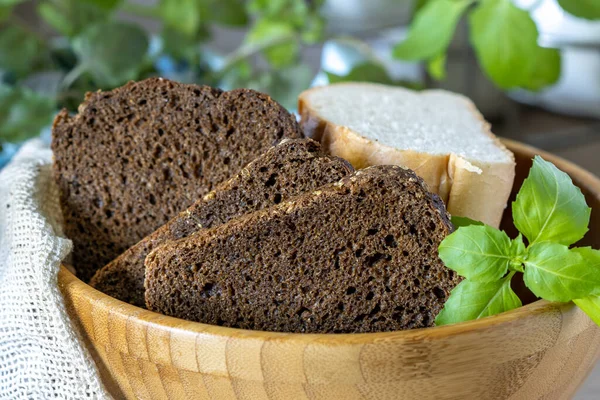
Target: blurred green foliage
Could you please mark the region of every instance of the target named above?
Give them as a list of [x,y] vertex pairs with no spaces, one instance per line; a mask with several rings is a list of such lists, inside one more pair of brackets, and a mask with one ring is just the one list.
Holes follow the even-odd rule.
[[[194,82],[227,88],[248,87],[267,92],[287,107],[294,108],[297,94],[308,86],[313,77],[310,68],[301,61],[302,46],[321,43],[325,40],[326,22],[320,12],[324,0],[158,0],[151,5],[124,0],[0,0],[0,142],[17,142],[38,134],[40,129],[49,124],[55,111],[63,107],[74,111],[87,91],[112,88],[133,80],[160,75],[186,82]],[[399,59],[424,61],[430,75],[436,79],[444,79],[447,50],[459,21],[466,16],[470,30],[470,40],[483,70],[496,85],[504,89],[519,87],[536,90],[555,82],[560,74],[560,55],[557,50],[538,47],[538,31],[528,12],[515,7],[510,0],[414,0],[414,17],[407,37],[393,49],[393,56]],[[379,60],[373,59],[357,65],[345,76],[327,73],[330,82],[358,80],[417,87],[412,83],[393,81]],[[203,45],[210,39],[213,26],[247,29],[245,39],[233,52],[217,57]],[[591,19],[600,18],[600,0],[558,0],[565,10],[577,16]],[[34,5],[44,27],[35,27],[22,20],[14,10],[21,2]],[[160,32],[153,38],[138,24],[123,21],[122,15],[151,19],[160,23]]]
[[[112,88],[130,81],[157,75],[165,75],[178,80],[231,88],[250,87],[270,93],[285,105],[294,107],[296,94],[308,86],[313,76],[310,69],[299,61],[302,45],[320,42],[324,36],[325,21],[319,12],[322,0],[159,0],[152,5],[122,0],[0,0],[0,142],[17,142],[38,134],[41,128],[49,124],[55,111],[63,107],[74,111],[87,91]],[[211,38],[211,28],[216,25],[248,29],[246,38],[238,49],[214,62],[214,55],[202,46]],[[25,22],[14,11],[16,5],[27,2],[35,4],[37,13],[45,26],[41,29]],[[160,21],[160,31],[154,39],[138,24],[122,21],[121,14]],[[48,37],[39,32],[56,32]],[[262,58],[265,62],[256,64],[255,58]]]
[[22,87],[12,88],[5,85],[0,85],[0,121],[2,121],[2,128],[1,128],[3,140],[7,142],[19,142],[26,139],[31,136],[31,132],[38,132],[44,127],[50,123],[55,109],[52,99],[38,94],[26,88]]
[[[436,79],[443,79],[445,75],[445,54],[454,34],[458,21],[466,15],[469,28],[469,37],[482,70],[501,89],[523,88],[530,90],[538,90],[556,82],[560,76],[560,55],[559,50],[538,46],[538,31],[529,11],[516,7],[512,0],[415,0],[414,18],[408,33],[408,37],[394,48],[393,55],[398,59],[427,61],[429,74]],[[580,18],[593,19],[600,19],[600,0],[557,0],[564,10]],[[540,2],[534,2],[533,7],[537,6]]]

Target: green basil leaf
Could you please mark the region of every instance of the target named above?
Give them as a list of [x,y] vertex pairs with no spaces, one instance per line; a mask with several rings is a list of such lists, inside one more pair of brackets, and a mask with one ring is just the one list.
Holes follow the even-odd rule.
[[[572,248],[571,250],[580,254],[583,258],[585,264],[585,268],[591,271],[595,271],[596,274],[600,275],[600,250],[596,250],[589,247]],[[600,285],[593,290],[592,294],[596,295],[600,295]]]
[[529,174],[518,193],[515,201],[512,206],[514,223],[517,228],[528,240],[532,244],[549,241],[569,246],[582,238],[587,231],[591,210],[587,205],[581,190],[573,184],[571,178],[551,163],[544,160],[540,157],[536,156]]
[[511,288],[511,279],[514,274],[513,272],[506,277],[500,280],[491,282],[473,282],[468,280],[464,280],[453,289],[441,312],[437,316],[435,321],[437,326],[450,324],[482,318],[494,315],[520,307],[522,305],[521,301]]
[[137,25],[113,21],[92,26],[73,40],[73,48],[81,63],[90,73],[100,86],[114,87],[136,78],[141,67],[148,49],[148,39],[146,33]]
[[478,221],[470,219],[471,218],[456,216],[451,216],[451,222],[455,228],[456,230],[460,227],[464,227],[468,226],[473,225],[483,226],[485,224],[482,222]]
[[537,296],[550,301],[566,302],[571,300],[585,297],[593,293],[600,285],[600,273],[598,268],[590,268],[584,257],[584,253],[579,249],[570,250],[567,246],[556,243],[546,242],[544,243],[537,243],[529,247],[528,254],[525,264],[524,281],[527,287]]
[[469,280],[476,282],[489,282],[496,281],[506,274],[511,258],[510,248],[511,244],[510,240],[506,233],[486,225],[472,225],[465,227],[461,227],[444,239],[439,247],[439,256],[446,266]]
[[260,46],[270,42],[278,42],[271,46],[267,46],[263,53],[270,64],[277,68],[289,66],[294,63],[297,59],[300,48],[295,36],[295,31],[292,25],[285,22],[272,21],[264,19],[258,21],[251,29],[246,38],[247,43]]
[[536,91],[541,89],[549,85],[556,83],[560,77],[561,73],[561,55],[558,49],[538,47],[532,57],[534,60],[530,77],[521,86],[524,88]]
[[29,138],[39,135],[41,129],[49,125],[52,121],[55,111],[55,102],[50,98],[41,96],[25,88],[9,87],[5,85],[0,85],[0,142],[8,142],[17,143]]
[[580,18],[591,19],[600,19],[600,2],[597,0],[558,0],[559,5],[566,11],[571,14],[575,16]]
[[523,263],[527,255],[527,250],[523,240],[522,234],[519,234],[518,237],[511,241],[510,249],[511,259],[509,266],[509,270],[514,271],[524,272]]
[[11,25],[0,31],[0,69],[12,72],[20,76],[25,75],[33,69],[33,65],[42,50],[42,44],[35,35],[19,26]]
[[519,234],[516,238],[511,241],[511,248],[510,252],[512,257],[515,258],[521,258],[526,256],[527,252],[526,247],[524,243],[522,234]]
[[442,53],[434,57],[428,61],[427,66],[427,71],[431,77],[437,80],[441,80],[445,79],[446,75],[446,60],[447,58],[445,53]]
[[435,57],[445,52],[453,36],[457,24],[465,10],[472,2],[472,0],[434,0],[428,2],[418,11],[409,29],[407,38],[395,46],[392,53],[394,57],[407,60],[421,60]]
[[159,7],[160,14],[163,18],[165,25],[186,35],[193,36],[200,27],[201,21],[202,4],[197,0],[160,0]]
[[596,324],[600,326],[600,296],[589,296],[587,297],[573,300],[575,304],[587,314]]
[[521,85],[530,78],[534,62],[532,56],[538,48],[537,42],[538,32],[535,24],[528,12],[517,8],[512,1],[500,0],[489,0],[481,2],[469,16],[470,30],[470,39],[480,63],[487,75],[501,88],[513,88]]
[[375,62],[368,61],[354,66],[348,74],[344,76],[337,75],[329,72],[326,72],[330,83],[347,82],[351,81],[354,82],[371,82],[391,85],[395,82],[391,79],[386,70],[382,65]]

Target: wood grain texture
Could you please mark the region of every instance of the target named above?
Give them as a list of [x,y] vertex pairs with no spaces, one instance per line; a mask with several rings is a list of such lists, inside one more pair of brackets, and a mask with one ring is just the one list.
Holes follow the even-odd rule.
[[[365,334],[293,334],[247,331],[195,323],[153,313],[108,297],[80,281],[64,267],[59,274],[59,285],[65,297],[68,312],[79,327],[102,373],[102,378],[115,398],[140,399],[250,399],[288,400],[293,399],[440,399],[569,399],[593,366],[600,353],[600,329],[574,305],[537,301],[516,310],[481,320],[448,326],[409,331]],[[512,141],[504,141],[515,154],[518,163],[515,190],[519,187],[529,168],[533,154],[540,154],[570,174],[583,191],[593,210],[590,231],[582,243],[600,248],[600,181],[592,175],[565,161]]]

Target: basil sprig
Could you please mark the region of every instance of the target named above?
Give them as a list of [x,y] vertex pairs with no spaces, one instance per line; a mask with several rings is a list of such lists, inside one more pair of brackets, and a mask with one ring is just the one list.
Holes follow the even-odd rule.
[[[588,247],[574,248],[569,247],[582,238],[587,231],[591,212],[580,189],[575,186],[568,175],[536,155],[528,177],[524,182],[512,206],[514,223],[521,235],[511,240],[505,232],[466,218],[453,218],[457,230],[441,242],[438,254],[446,266],[465,278],[453,291],[436,319],[436,325],[443,325],[476,319],[501,313],[522,306],[521,301],[511,287],[511,281],[516,273],[523,273],[525,285],[538,297],[551,301],[564,302],[573,301],[600,326],[600,251]],[[527,246],[522,237],[527,239]]]

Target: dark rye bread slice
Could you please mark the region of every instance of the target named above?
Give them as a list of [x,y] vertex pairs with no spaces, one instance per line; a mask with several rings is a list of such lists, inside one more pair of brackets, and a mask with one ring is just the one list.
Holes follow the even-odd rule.
[[423,181],[411,171],[398,166],[375,166],[357,172],[335,183],[261,211],[238,218],[211,230],[199,232],[182,240],[168,243],[150,253],[146,259],[146,303],[150,310],[194,321],[253,330],[312,333],[371,332],[397,330],[432,326],[450,291],[460,280],[438,258],[438,244],[453,230],[444,206],[438,197],[429,193]]
[[233,218],[277,204],[295,195],[315,189],[326,184],[338,181],[343,177],[352,173],[353,169],[349,163],[343,159],[326,155],[322,152],[318,143],[309,139],[286,139],[246,166],[235,176],[223,184],[128,250],[96,273],[90,282],[92,286],[111,296],[144,308],[144,278],[145,274],[144,261],[150,251],[166,241],[184,238],[201,229],[210,228],[223,224]]
[[282,138],[297,138],[302,136],[294,116],[266,95],[255,91],[243,89],[226,92],[211,87],[181,84],[158,78],[134,82],[109,92],[88,93],[76,116],[71,118],[64,110],[55,118],[53,129],[54,175],[59,187],[66,234],[74,242],[73,263],[80,278],[87,282],[95,271],[165,223],[222,182],[228,179]]

